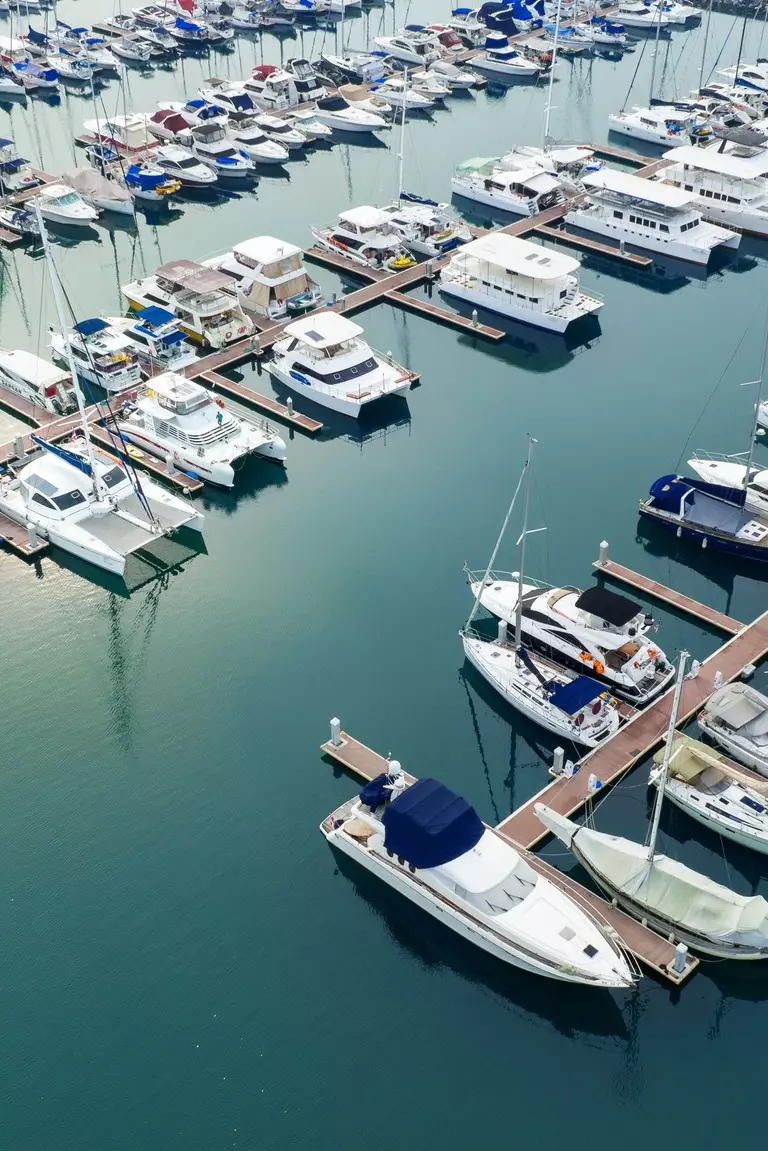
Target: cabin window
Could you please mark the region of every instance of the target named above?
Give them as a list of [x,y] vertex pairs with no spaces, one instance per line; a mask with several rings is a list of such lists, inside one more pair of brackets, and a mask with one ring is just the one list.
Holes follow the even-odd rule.
[[712,195],[713,198],[718,200],[722,198],[720,193],[718,192],[713,192]]
[[539,298],[537,297],[531,297],[530,300],[532,302],[535,304],[537,304],[539,302]]
[[492,285],[494,289],[500,291],[502,290],[502,286],[498,284],[494,284]]
[[736,204],[740,203],[740,199],[736,197],[728,195],[727,198],[728,202]]
[[55,505],[44,496],[39,493],[35,492],[32,497],[32,502],[40,504],[46,508],[51,510],[55,510]]
[[61,511],[65,511],[70,508],[85,502],[85,498],[82,492],[78,488],[71,491],[60,496],[54,497],[55,504]]
[[669,231],[669,226],[665,224],[661,223],[659,226],[660,231],[668,233]]
[[710,189],[705,189],[703,194],[707,197],[709,198],[713,198],[713,193]]
[[126,478],[124,473],[121,467],[115,466],[103,475],[102,479],[107,488],[112,488]]
[[651,220],[647,222],[649,227],[652,229],[656,229],[656,222]]
[[562,299],[566,297],[568,293],[568,289],[565,289],[560,292],[560,298]]
[[623,212],[615,210],[614,210],[613,214],[614,218],[621,219],[623,219]]
[[692,191],[694,190],[693,185],[687,184],[684,185],[685,190],[693,192]]
[[139,333],[139,332],[135,330],[131,332],[131,339],[136,342],[146,345],[149,343],[146,337]]
[[486,280],[482,280],[481,282],[483,285],[484,286],[489,287],[491,286],[490,282]]

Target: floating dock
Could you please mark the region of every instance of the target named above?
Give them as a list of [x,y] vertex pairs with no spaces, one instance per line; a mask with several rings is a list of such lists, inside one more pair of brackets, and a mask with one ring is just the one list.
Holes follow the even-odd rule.
[[4,543],[14,552],[23,558],[31,558],[47,550],[48,542],[40,538],[33,545],[30,540],[27,528],[16,523],[4,515],[0,513],[0,543]]
[[214,389],[241,400],[252,406],[301,429],[301,430],[314,435],[322,429],[322,423],[294,410],[270,397],[264,396],[245,386],[231,380],[215,371],[210,370],[203,373],[193,373]]
[[[581,905],[587,912],[601,920],[618,934],[625,948],[645,966],[675,985],[682,983],[699,966],[699,960],[689,953],[686,957],[683,969],[679,974],[672,967],[675,956],[675,946],[601,897],[585,888],[536,855],[527,852],[505,831],[503,823],[492,829],[523,854],[529,865]],[[322,752],[365,781],[387,771],[388,761],[346,733],[341,731],[338,743],[333,738],[322,745]]]

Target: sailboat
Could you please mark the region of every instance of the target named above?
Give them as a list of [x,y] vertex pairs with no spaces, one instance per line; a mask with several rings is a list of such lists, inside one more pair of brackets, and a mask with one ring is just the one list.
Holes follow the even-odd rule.
[[[64,445],[55,444],[36,434],[31,437],[37,448],[15,472],[5,472],[0,479],[0,513],[66,551],[116,575],[124,576],[127,557],[148,547],[158,539],[184,525],[202,531],[203,516],[188,501],[175,496],[150,480],[139,481],[129,462],[94,447],[75,362],[67,339],[68,360],[81,421],[81,435]],[[61,331],[67,332],[61,287],[53,261],[42,215],[38,206],[37,216]]]
[[656,846],[683,684],[687,652],[681,652],[664,754],[659,774],[648,846],[576,823],[540,802],[533,807],[542,824],[567,846],[604,892],[628,912],[663,934],[683,942],[697,951],[720,958],[751,960],[768,959],[768,902],[760,896],[743,896],[657,851]]
[[[615,733],[620,724],[617,703],[595,679],[569,673],[550,661],[530,654],[522,643],[523,570],[525,560],[532,452],[536,440],[529,436],[526,461],[483,579],[479,581],[473,607],[466,624],[460,633],[466,657],[487,681],[511,705],[548,731],[579,744],[594,747]],[[507,642],[507,622],[502,620],[496,641],[486,640],[473,630],[472,623],[481,602],[481,597],[503,538],[523,480],[525,480],[525,505],[522,533],[520,537],[521,550],[513,646]]]

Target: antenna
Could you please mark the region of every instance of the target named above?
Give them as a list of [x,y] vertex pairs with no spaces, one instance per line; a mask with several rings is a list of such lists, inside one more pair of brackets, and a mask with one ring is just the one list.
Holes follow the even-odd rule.
[[654,806],[648,848],[647,858],[650,864],[654,858],[665,788],[667,780],[678,715],[680,701],[684,679],[685,667],[689,653],[684,650],[680,653],[678,669],[667,732],[662,766],[657,779],[658,790]]

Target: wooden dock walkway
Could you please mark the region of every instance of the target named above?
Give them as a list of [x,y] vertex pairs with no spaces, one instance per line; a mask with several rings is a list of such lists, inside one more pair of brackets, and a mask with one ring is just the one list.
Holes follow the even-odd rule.
[[[512,844],[525,858],[531,867],[580,904],[587,912],[612,928],[617,933],[626,949],[646,967],[676,985],[681,983],[699,966],[699,960],[691,954],[687,956],[684,971],[679,975],[671,968],[676,949],[671,943],[561,872],[541,858],[526,851],[503,830],[504,824],[491,829]],[[387,760],[343,731],[339,745],[330,740],[321,746],[321,751],[351,772],[366,781],[387,770]],[[414,777],[407,775],[407,781],[413,781]]]
[[650,266],[653,262],[652,258],[631,252],[623,251],[618,247],[599,241],[583,237],[574,233],[570,233],[561,228],[555,228],[544,225],[539,225],[534,229],[535,235],[541,235],[567,245],[571,245],[583,249],[588,253],[592,252],[611,257],[630,264],[644,268]]
[[[500,824],[500,830],[525,847],[531,848],[549,835],[533,810],[535,803],[543,802],[561,814],[571,816],[582,809],[588,801],[588,776],[593,773],[605,786],[615,783],[639,760],[648,755],[661,741],[668,727],[674,690],[672,686],[651,705],[631,718],[617,733],[582,759],[575,774],[569,777],[560,776],[525,803]],[[719,671],[725,683],[735,680],[749,665],[757,663],[768,654],[768,611],[751,624],[745,626],[701,664],[696,677],[685,681],[681,696],[678,724],[683,724],[695,714],[715,689],[715,675]]]
[[588,146],[597,156],[609,159],[614,159],[624,163],[640,167],[649,163],[651,157],[606,144],[590,143]]
[[273,416],[282,419],[308,433],[315,434],[323,428],[323,423],[292,410],[288,406],[229,379],[215,371],[205,371],[200,377],[212,388],[223,392]]
[[593,566],[601,573],[641,591],[648,596],[659,600],[678,610],[731,635],[737,634],[744,626],[741,622],[641,574],[637,573],[610,560],[595,561]]
[[0,542],[6,545],[15,553],[23,558],[31,558],[47,550],[48,546],[47,540],[39,538],[34,546],[30,545],[27,528],[16,523],[4,515],[0,513]]

